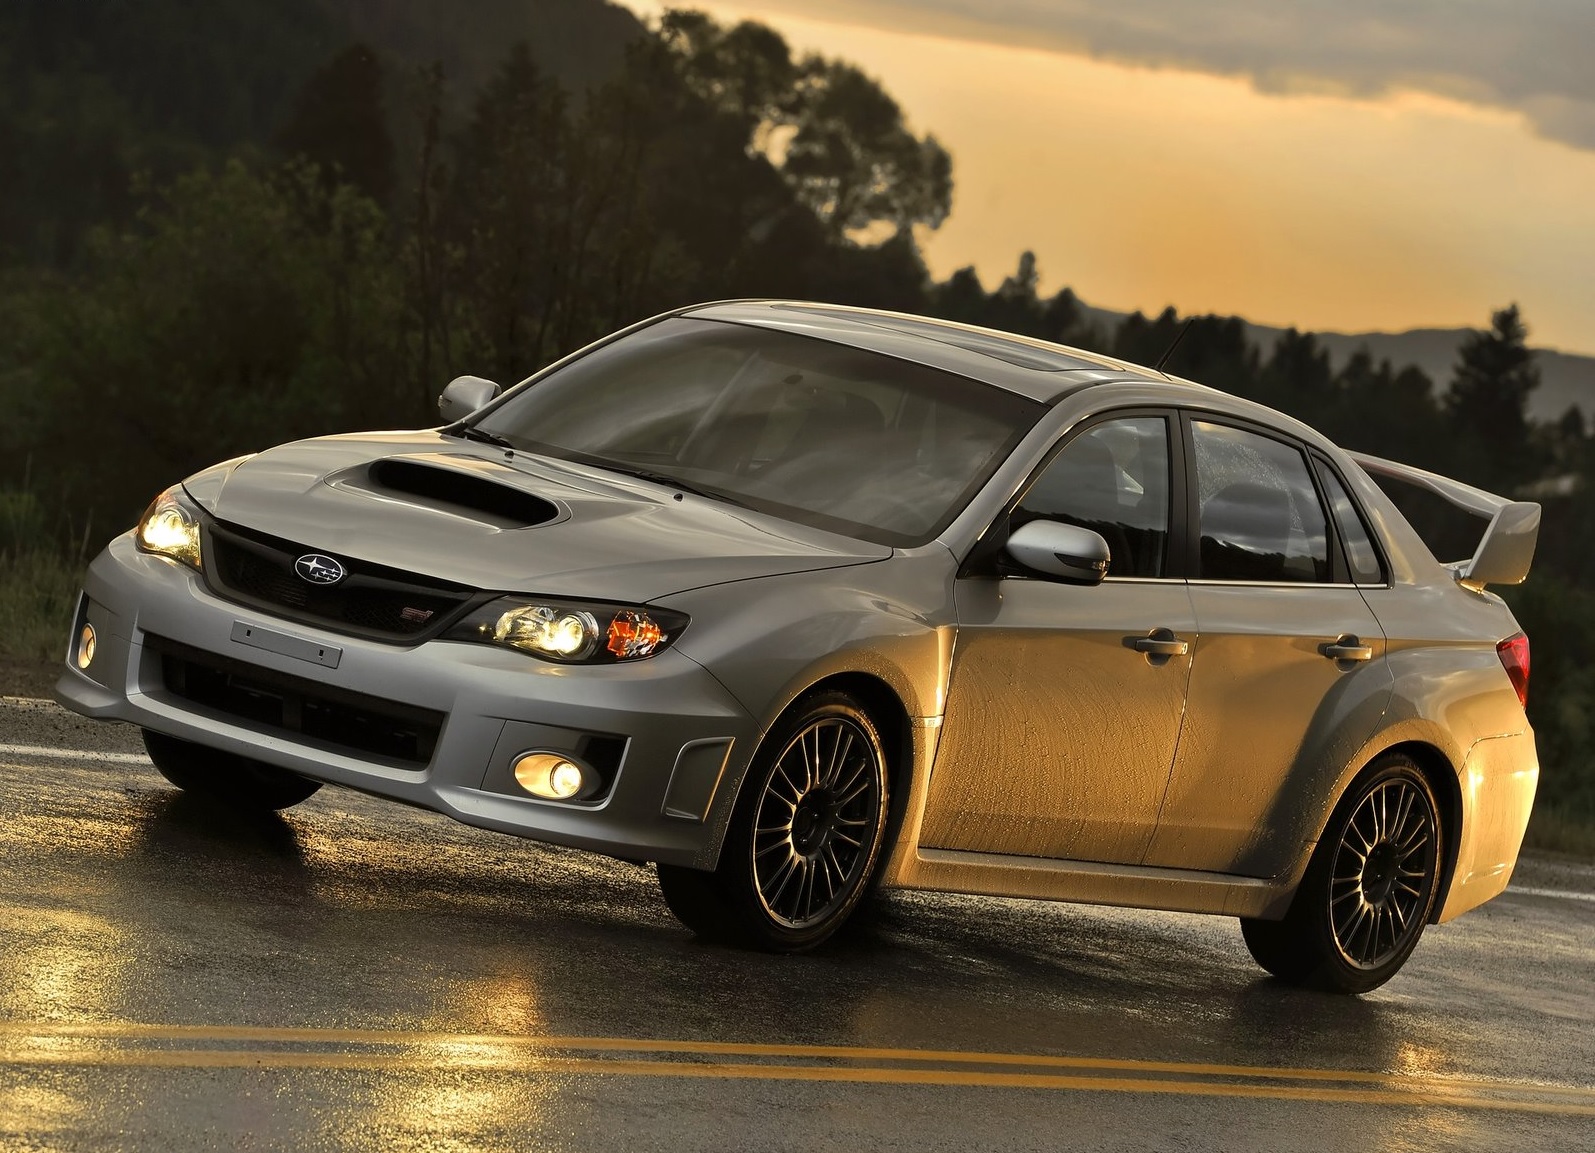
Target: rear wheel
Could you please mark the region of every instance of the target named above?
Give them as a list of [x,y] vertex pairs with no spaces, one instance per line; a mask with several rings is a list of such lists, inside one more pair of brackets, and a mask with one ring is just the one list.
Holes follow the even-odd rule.
[[1441,864],[1439,811],[1433,793],[1418,765],[1401,754],[1379,758],[1358,778],[1336,809],[1285,918],[1279,922],[1241,918],[1242,933],[1254,958],[1269,972],[1290,983],[1340,993],[1362,993],[1378,987],[1395,975],[1413,951],[1434,908]]
[[310,797],[321,787],[320,783],[283,769],[235,754],[209,748],[184,740],[144,729],[143,738],[150,759],[162,776],[180,789],[245,811],[268,811],[288,808]]
[[778,952],[797,952],[815,947],[837,931],[857,906],[878,863],[886,825],[889,785],[883,748],[874,724],[855,700],[840,692],[824,692],[804,700],[767,735],[746,777],[716,871],[708,872],[661,864],[658,868],[661,889],[671,911],[698,934],[715,940]]

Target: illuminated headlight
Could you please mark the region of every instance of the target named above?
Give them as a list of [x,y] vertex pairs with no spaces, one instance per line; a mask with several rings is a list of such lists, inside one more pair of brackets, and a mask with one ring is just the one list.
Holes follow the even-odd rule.
[[535,654],[563,660],[580,660],[592,654],[598,643],[598,625],[591,612],[566,610],[544,605],[515,607],[502,613],[494,623],[492,637],[495,642]]
[[201,568],[201,540],[199,515],[179,486],[164,491],[148,508],[139,522],[136,532],[137,546],[144,551],[168,557],[197,569]]
[[92,663],[96,654],[97,644],[97,636],[92,624],[85,623],[82,628],[76,641],[74,657],[76,666],[81,670],[87,670]]
[[558,754],[542,752],[528,752],[517,757],[511,765],[517,784],[533,795],[548,800],[584,800],[597,791],[602,782],[596,773],[568,757]]
[[446,635],[449,639],[478,641],[505,646],[552,661],[567,663],[610,663],[648,658],[668,646],[686,626],[689,618],[679,613],[648,607],[521,598],[505,598],[485,605],[456,625]]

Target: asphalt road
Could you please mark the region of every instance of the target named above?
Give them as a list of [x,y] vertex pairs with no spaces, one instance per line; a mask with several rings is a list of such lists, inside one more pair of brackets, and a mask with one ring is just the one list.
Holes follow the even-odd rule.
[[238,822],[169,789],[142,757],[133,730],[87,723],[51,707],[0,699],[0,1149],[763,1150],[1431,1150],[1595,1149],[1595,869],[1528,860],[1503,898],[1427,935],[1403,975],[1360,1000],[1299,993],[1265,978],[1248,959],[1235,924],[1224,919],[924,894],[883,895],[857,928],[818,956],[770,957],[702,945],[668,916],[648,869],[464,828],[434,815],[328,788],[279,819]]

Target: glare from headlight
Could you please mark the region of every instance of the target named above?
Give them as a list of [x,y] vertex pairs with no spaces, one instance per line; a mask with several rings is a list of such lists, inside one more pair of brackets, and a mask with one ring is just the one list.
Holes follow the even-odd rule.
[[567,758],[556,754],[540,752],[528,752],[517,757],[512,765],[513,773],[520,786],[533,795],[550,800],[566,800],[581,799],[581,794],[590,792],[599,785],[596,775],[590,779],[580,766]]
[[93,662],[97,647],[97,637],[92,624],[85,623],[80,633],[76,647],[75,662],[78,668],[82,670],[87,670]]
[[593,614],[584,611],[560,610],[544,605],[517,607],[503,613],[493,626],[493,637],[496,642],[531,652],[568,660],[578,660],[590,654],[596,646],[600,634]]
[[136,535],[138,545],[146,551],[171,558],[196,568],[201,568],[201,539],[198,519],[177,499],[178,490],[174,488],[162,493],[152,504],[141,519]]

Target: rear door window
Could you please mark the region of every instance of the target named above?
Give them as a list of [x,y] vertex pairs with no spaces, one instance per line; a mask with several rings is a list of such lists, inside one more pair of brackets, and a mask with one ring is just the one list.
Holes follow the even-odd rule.
[[1195,460],[1199,534],[1197,579],[1277,583],[1326,582],[1332,580],[1327,520],[1301,448],[1251,430],[1198,419],[1191,422]]

